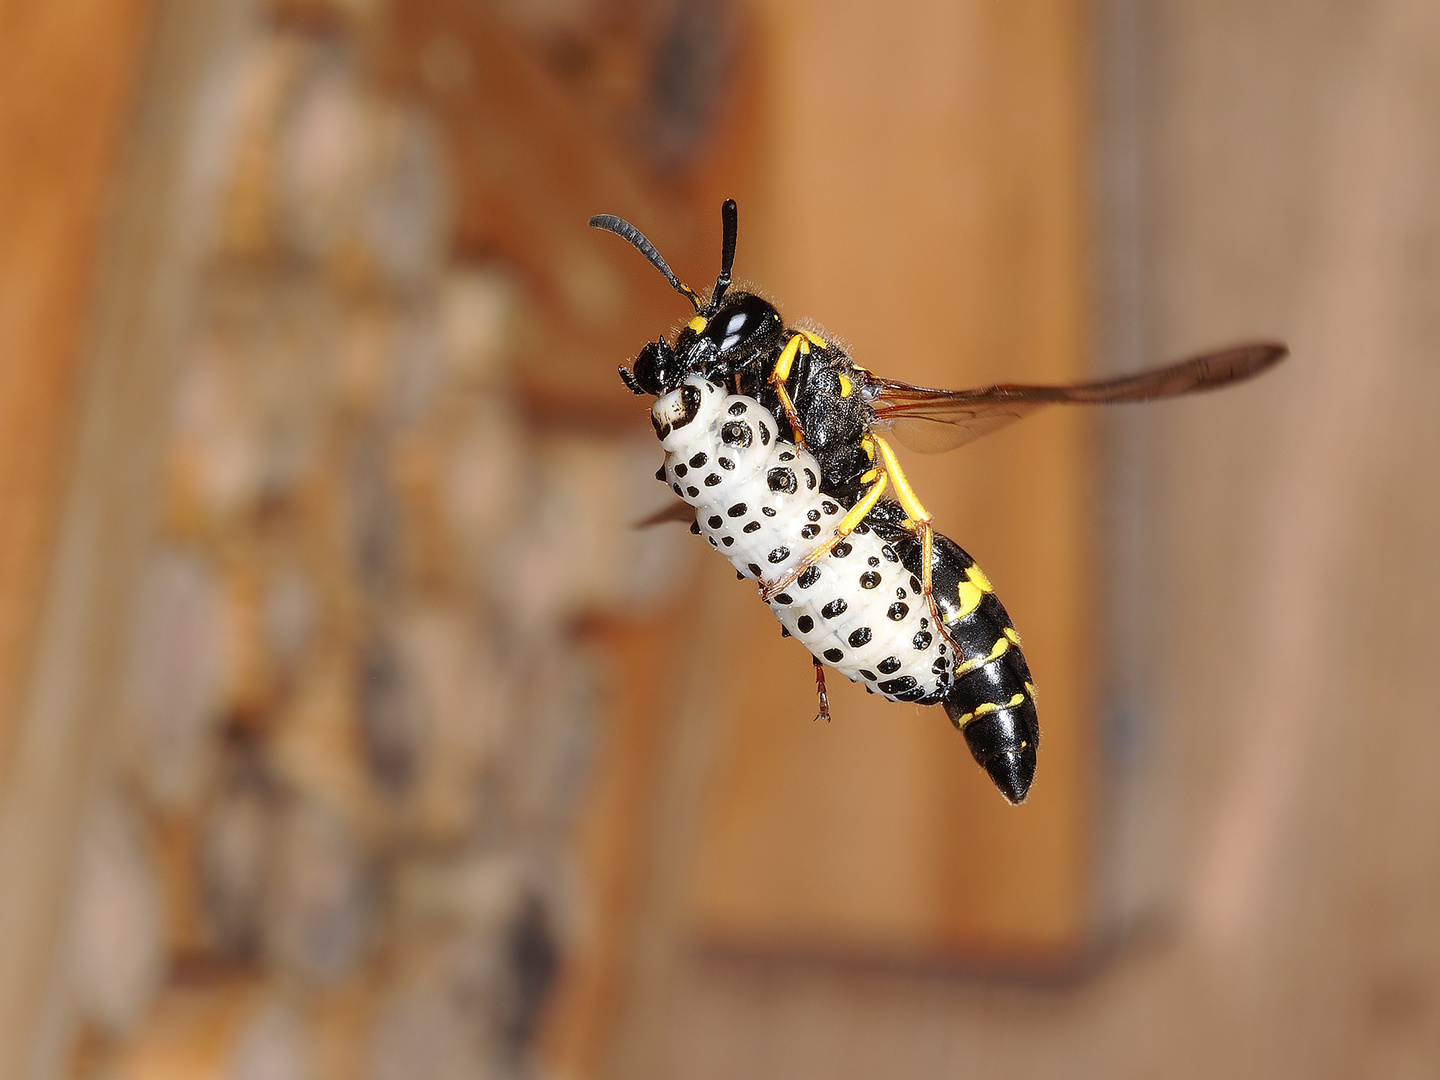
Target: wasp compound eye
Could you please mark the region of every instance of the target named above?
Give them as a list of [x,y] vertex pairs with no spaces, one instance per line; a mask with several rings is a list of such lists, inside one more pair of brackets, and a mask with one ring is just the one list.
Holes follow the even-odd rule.
[[657,396],[669,390],[678,381],[680,366],[674,352],[663,339],[647,344],[641,351],[634,365],[634,381],[644,392]]

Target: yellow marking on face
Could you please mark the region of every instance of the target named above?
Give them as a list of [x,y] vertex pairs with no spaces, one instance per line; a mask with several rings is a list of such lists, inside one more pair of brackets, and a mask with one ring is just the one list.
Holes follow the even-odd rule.
[[966,571],[966,575],[969,580],[983,591],[989,593],[994,591],[993,587],[983,571],[979,568],[978,564],[972,564]]
[[700,315],[696,315],[687,323],[687,327],[694,332],[698,334],[704,331],[708,323],[706,318]]
[[772,376],[772,381],[782,383],[787,380],[803,340],[798,334],[790,339],[782,351],[776,363]]
[[878,436],[871,436],[876,448],[879,453],[885,470],[894,486],[896,498],[908,516],[915,521],[929,524],[932,519],[913,491],[893,451],[885,440]]
[[843,398],[847,397],[853,392],[853,385],[850,379],[844,374],[839,374],[838,377],[840,388],[840,396]]
[[953,622],[970,615],[976,610],[985,594],[979,587],[968,581],[962,581],[957,588],[957,593],[960,609],[953,617],[949,618],[946,622]]
[[800,331],[810,343],[819,348],[823,349],[827,347],[826,341],[819,335],[809,330],[801,329]]
[[1014,644],[1017,646],[1021,645],[1020,637],[1013,627],[1006,627],[1004,631],[1005,636]]

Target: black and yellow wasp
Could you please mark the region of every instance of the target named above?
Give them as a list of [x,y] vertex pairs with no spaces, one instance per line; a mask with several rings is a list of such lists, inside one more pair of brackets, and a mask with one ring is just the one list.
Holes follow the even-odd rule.
[[1052,403],[1094,404],[1154,400],[1222,386],[1256,375],[1284,358],[1288,349],[1277,343],[1246,344],[1133,375],[1060,387],[1001,385],[965,390],[935,390],[877,377],[815,329],[787,326],[773,304],[753,292],[730,289],[737,231],[736,203],[722,205],[722,268],[708,299],[680,281],[646,238],[627,221],[599,214],[589,223],[628,240],[694,306],[695,314],[673,339],[651,341],[619,375],[634,393],[656,396],[651,418],[668,456],[658,475],[686,504],[676,509],[759,590],[785,629],[813,652],[822,716],[828,717],[822,662],[894,700],[942,705],[977,759],[1010,802],[1024,800],[1034,775],[1039,734],[1033,682],[1016,633],[989,582],[969,554],[936,530],[899,464],[889,439],[922,453],[954,449]]

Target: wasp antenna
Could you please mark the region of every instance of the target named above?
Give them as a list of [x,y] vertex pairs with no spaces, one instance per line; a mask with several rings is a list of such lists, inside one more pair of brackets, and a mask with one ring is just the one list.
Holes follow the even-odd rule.
[[722,260],[720,274],[715,285],[709,305],[710,310],[717,308],[721,299],[731,283],[731,273],[734,260],[738,227],[738,214],[736,200],[728,199],[722,204]]
[[695,291],[679,280],[648,239],[637,228],[615,215],[599,214],[590,218],[588,224],[593,227],[614,233],[635,247],[666,279],[676,291],[687,297],[698,312],[703,305]]

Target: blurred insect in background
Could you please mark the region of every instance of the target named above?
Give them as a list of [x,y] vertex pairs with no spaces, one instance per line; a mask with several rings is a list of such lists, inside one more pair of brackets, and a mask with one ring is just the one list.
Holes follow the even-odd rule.
[[647,239],[631,224],[613,215],[596,215],[589,222],[630,242],[694,307],[695,314],[673,339],[650,342],[619,375],[633,393],[653,395],[652,422],[666,455],[658,475],[684,502],[650,520],[685,520],[758,588],[783,627],[813,654],[821,717],[829,718],[823,664],[895,701],[941,706],[1007,800],[1023,802],[1034,776],[1039,735],[1035,688],[1014,627],[985,575],[967,553],[938,530],[906,478],[888,439],[926,453],[955,449],[1051,403],[1101,404],[1168,398],[1238,382],[1266,370],[1288,354],[1281,343],[1246,344],[1132,375],[1060,387],[1008,385],[962,390],[934,390],[874,376],[815,326],[787,326],[772,303],[753,293],[730,288],[737,233],[737,205],[730,199],[722,207],[722,268],[708,299],[680,281]]

